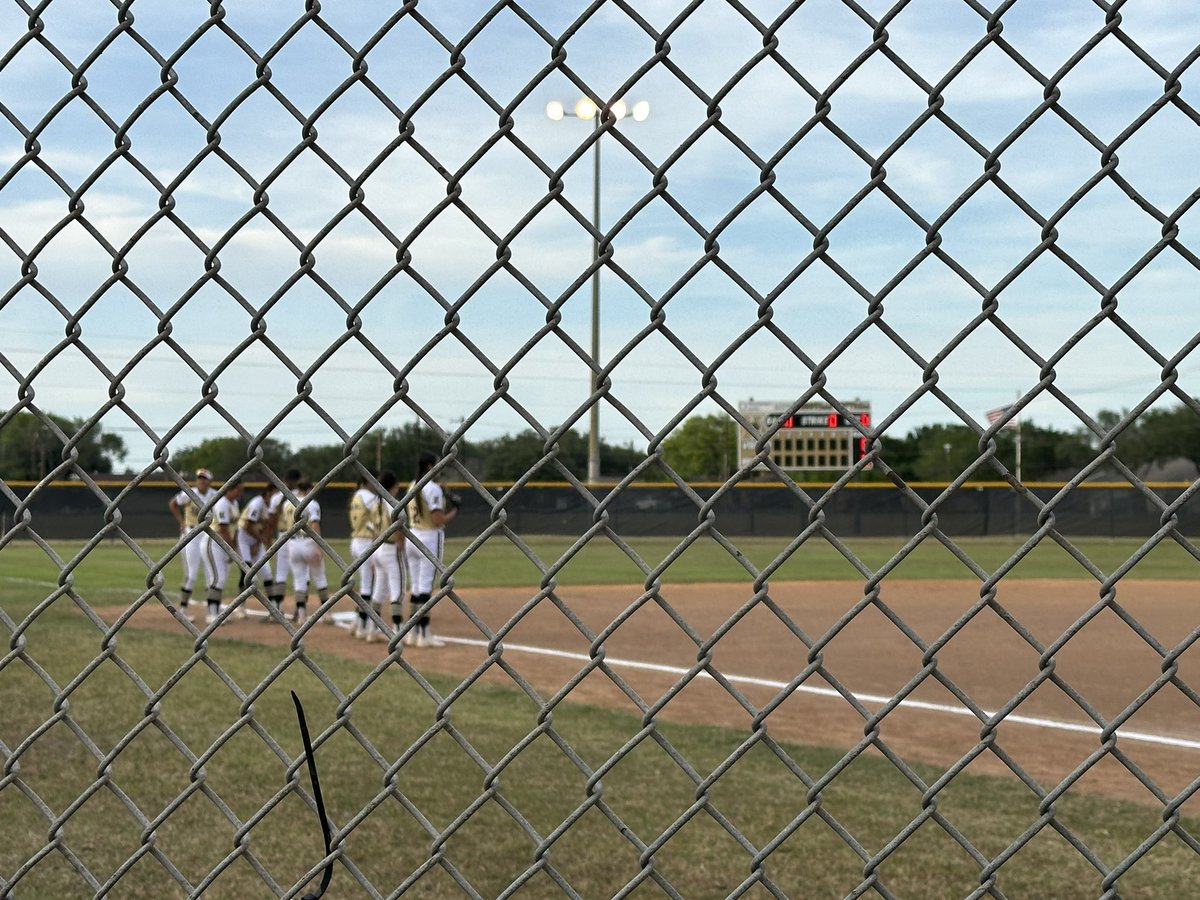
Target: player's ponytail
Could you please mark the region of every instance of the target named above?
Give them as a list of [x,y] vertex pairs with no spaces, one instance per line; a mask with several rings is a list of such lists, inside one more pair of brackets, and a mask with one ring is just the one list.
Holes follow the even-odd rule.
[[[413,482],[419,481],[422,476],[432,469],[438,459],[437,455],[430,451],[422,451],[418,458],[416,476]],[[423,495],[423,490],[417,490],[415,498],[421,520],[425,520],[429,517],[430,513]]]

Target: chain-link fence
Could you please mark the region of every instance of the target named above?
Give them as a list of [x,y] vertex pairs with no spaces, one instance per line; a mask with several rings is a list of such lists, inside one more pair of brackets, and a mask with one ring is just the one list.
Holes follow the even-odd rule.
[[[1194,691],[1192,485],[1155,489],[1122,460],[1122,435],[1173,404],[1200,415],[1189,384],[1200,261],[1187,237],[1200,178],[1200,118],[1186,90],[1200,19],[1186,3],[746,0],[440,3],[5,0],[0,16],[1,359],[8,402],[0,420],[0,630],[0,894],[7,896],[299,896],[331,872],[330,896],[1117,896],[1183,896],[1195,890],[1200,697]],[[737,412],[755,393],[783,400],[778,423],[817,401],[869,442],[864,456],[820,489],[795,483],[770,457],[772,438]],[[1033,415],[1086,431],[1096,456],[1059,487],[1028,487],[995,446],[999,430]],[[694,488],[663,449],[702,414],[739,422],[760,452],[725,484]],[[978,434],[978,457],[936,489],[905,484],[878,439],[945,421]],[[461,441],[534,432],[544,455],[514,484],[486,486],[458,454]],[[383,457],[371,434],[411,423],[437,436],[429,467]],[[228,505],[238,477],[271,484],[247,550]],[[294,476],[267,464],[285,446],[335,446],[339,465]],[[229,436],[244,453],[202,496],[191,472]],[[357,545],[343,546],[349,492],[334,492],[348,462],[365,479]],[[627,474],[599,485],[599,430],[636,454]],[[588,429],[589,472],[564,464],[559,445]],[[1025,562],[1052,551],[1063,576],[1020,580]],[[94,472],[123,457],[134,473],[124,486],[101,485]],[[288,696],[303,699],[314,737],[306,753]],[[991,563],[964,536],[1005,535]],[[88,497],[64,519],[47,511],[66,493]],[[461,505],[436,484],[463,476]],[[529,488],[534,478],[563,480],[553,495]],[[868,468],[891,484],[855,485]],[[442,558],[444,525],[461,542]],[[1084,489],[1099,474],[1123,488]],[[779,485],[742,489],[764,473]]]

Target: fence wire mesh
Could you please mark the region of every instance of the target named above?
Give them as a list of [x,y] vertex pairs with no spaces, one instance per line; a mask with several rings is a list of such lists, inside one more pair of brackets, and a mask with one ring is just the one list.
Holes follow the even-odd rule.
[[[1135,565],[1172,544],[1200,560],[1178,523],[1200,480],[1174,494],[1150,486],[1118,452],[1138,418],[1170,400],[1200,415],[1182,370],[1200,339],[1188,311],[1164,310],[1162,322],[1118,304],[1146,284],[1153,303],[1192,289],[1200,260],[1182,237],[1196,199],[1198,112],[1186,98],[1195,14],[1153,3],[598,1],[588,4],[108,4],[5,0],[0,106],[4,122],[0,360],[12,392],[0,435],[33,418],[46,470],[19,489],[1,470],[0,490],[15,512],[2,534],[0,807],[14,824],[0,866],[4,896],[301,895],[330,863],[337,895],[918,895],[954,859],[960,881],[934,892],[978,897],[1040,893],[1015,874],[1049,840],[1084,864],[1082,895],[1112,896],[1170,846],[1185,877],[1200,847],[1183,810],[1197,788],[1197,694],[1184,675],[1199,627],[1163,631],[1116,594]],[[264,478],[299,508],[212,623],[184,619],[171,580],[218,508],[164,547],[123,526],[122,505],[150,481],[194,489],[171,455],[201,436],[235,433],[244,457],[218,481]],[[285,618],[261,578],[315,508],[285,475],[262,462],[299,421],[340,446],[350,469],[309,472],[319,492],[351,471],[385,496],[368,436],[402,417],[439,435],[434,469],[387,501],[392,521],[359,553],[313,534],[333,576],[304,621]],[[817,401],[853,419],[848,378],[899,359],[903,388],[871,424],[856,426],[869,452],[820,491],[804,490],[772,455],[777,429],[757,429],[738,411],[754,383],[743,363],[770,346],[757,376],[786,370],[788,413]],[[358,575],[374,552],[399,534],[417,543],[402,510],[432,479],[461,481],[484,523],[444,560],[426,549],[437,583],[401,624],[364,601]],[[997,436],[1034,404],[1051,403],[1093,439],[1095,457],[1052,492],[1030,490],[997,450]],[[1055,512],[1101,471],[1129,485],[1158,516],[1158,525],[1112,566],[1093,561]],[[883,452],[883,440],[931,406],[978,436],[977,454],[942,491],[912,489]],[[717,489],[699,491],[668,463],[663,445],[694,412],[728,416],[753,435],[755,457]],[[939,512],[982,476],[1008,484],[1033,525],[995,565],[939,523]],[[847,484],[880,472],[920,519],[880,561],[834,530],[825,512]],[[756,556],[725,534],[719,504],[764,467],[806,511],[785,540]],[[1013,571],[1050,544],[1087,575],[1087,599],[1047,627],[1037,606],[1002,602]],[[529,481],[564,480],[587,507],[589,522],[553,552],[510,524],[508,513]],[[614,525],[611,511],[649,476],[695,513],[685,534],[653,553]],[[823,621],[783,598],[771,579],[816,545],[853,573],[853,592]],[[462,441],[504,419],[541,440],[542,458],[503,488],[483,483],[459,452]],[[640,459],[602,489],[560,453],[564,437],[603,407],[606,427],[626,428]],[[1119,849],[1097,843],[1087,817],[1065,804],[1103,775],[1152,810],[1152,824]],[[923,618],[896,584],[918,552],[936,546],[971,580],[941,618]],[[93,498],[97,527],[83,543],[50,542],[30,509],[55,481],[76,480]],[[293,718],[282,704],[289,686],[307,700],[317,763],[349,772],[349,789],[329,791],[333,841],[317,845],[316,807]],[[997,834],[952,799],[975,772],[1006,772],[1025,814],[1017,832]],[[688,554],[717,554],[740,569],[740,585],[724,594],[718,615],[693,610],[670,574]],[[947,663],[982,618],[1029,665],[996,702],[985,655],[965,669]],[[146,447],[144,462],[115,494],[100,484],[84,452],[105,427]],[[571,569],[600,543],[639,582],[610,609],[572,582]],[[508,608],[483,591],[459,587],[498,545],[517,555],[533,586]],[[1074,386],[1125,362],[1142,378],[1126,413],[1100,421]],[[965,368],[1022,372],[1020,398],[991,423],[957,377]],[[721,662],[730,638],[750,621],[768,627],[785,645],[763,641],[771,677],[744,678]],[[387,640],[366,666],[343,660],[334,615],[360,610]],[[895,653],[911,662],[901,679],[870,682],[838,642],[881,622],[889,638],[856,645],[859,658]],[[452,676],[410,644],[418,619],[461,621]],[[636,326],[603,330],[609,353],[582,338],[593,277]],[[854,807],[838,791],[869,760],[900,779],[907,806],[871,793]],[[705,744],[672,729],[681,697],[740,724]],[[592,743],[566,701],[608,702],[635,715]],[[819,731],[810,708],[790,732],[780,723],[798,697],[818,696],[850,717],[852,728]],[[546,120],[545,99],[574,92],[593,103],[589,126],[575,131]],[[614,657],[630,631],[657,634],[678,665]],[[1059,665],[1098,621],[1124,624],[1086,663]],[[1188,184],[1183,192],[1152,189],[1117,154],[1149,160]],[[553,613],[567,635],[557,649],[520,646],[536,616]],[[896,720],[924,712],[970,723],[970,739],[955,743],[924,719],[902,733]],[[1057,196],[1006,163],[1032,159],[1074,186]],[[634,124],[617,100],[655,89],[673,99]],[[1150,669],[1101,673],[1123,690],[1089,694],[1106,662],[1128,650]],[[101,553],[118,554],[139,566],[137,585],[97,570]],[[1073,244],[1087,232],[1122,232],[1135,253]],[[266,609],[271,638],[237,633],[240,611]],[[797,287],[842,298],[837,311],[792,305]],[[1009,115],[954,102],[961,92],[1005,96]],[[800,742],[855,734],[828,758],[806,756]],[[623,176],[605,195],[601,226],[600,147]],[[783,810],[737,800],[761,778]],[[412,775],[449,757],[459,761],[433,788]],[[693,291],[708,278],[728,305],[698,304]],[[638,788],[616,787],[647,756],[655,760]],[[55,656],[55,642],[83,641],[88,658]],[[1068,293],[1077,316],[1038,318]],[[646,395],[671,393],[670,410],[647,414]],[[1058,729],[1027,751],[1019,729]],[[786,121],[786,137],[764,140],[763,120]],[[80,823],[133,836],[112,846]],[[777,253],[777,267],[758,267],[755,241]],[[1138,728],[1163,703],[1173,725]],[[549,677],[532,649],[556,659],[566,674]],[[1131,108],[1112,81],[1143,86]],[[232,760],[269,756],[259,768],[236,773]],[[1085,358],[1093,367],[1081,382],[1062,375]],[[153,656],[148,631],[174,629]],[[672,239],[655,242],[653,223],[669,220]],[[1127,339],[1109,358],[1100,335]],[[556,402],[527,387],[545,378]]]

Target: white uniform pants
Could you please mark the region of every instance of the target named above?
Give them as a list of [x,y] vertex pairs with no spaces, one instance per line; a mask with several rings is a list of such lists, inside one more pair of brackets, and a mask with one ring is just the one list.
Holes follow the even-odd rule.
[[372,555],[372,563],[375,569],[372,602],[381,606],[391,602],[402,600],[405,592],[405,582],[403,569],[400,563],[397,545],[389,542],[379,546]]
[[211,536],[205,536],[205,556],[209,588],[223,590],[235,559]]
[[431,594],[436,571],[435,565],[422,550],[415,546],[418,541],[423,545],[438,563],[442,562],[444,546],[444,530],[440,529],[433,530],[413,529],[410,537],[405,546],[405,559],[407,563],[410,589],[414,595]]
[[375,571],[373,555],[369,555],[372,539],[355,537],[351,539],[350,548],[350,556],[356,560],[365,556],[367,557],[358,570],[360,594],[371,595],[373,590]]
[[299,595],[307,592],[310,580],[318,590],[327,587],[324,555],[316,541],[308,537],[293,537],[289,542],[290,561],[295,593]]
[[274,580],[277,584],[286,585],[287,580],[291,571],[290,548],[294,539],[287,539],[279,549],[273,558],[274,568]]
[[[243,529],[238,528],[237,541],[238,549],[242,559],[250,566],[254,565],[265,557],[265,547],[252,535]],[[271,564],[267,563],[259,571],[260,577],[265,581],[272,580]]]
[[208,542],[207,533],[200,533],[184,546],[183,553],[184,576],[182,587],[184,591],[191,592],[194,588],[196,580],[201,574],[208,572],[205,560],[206,546]]

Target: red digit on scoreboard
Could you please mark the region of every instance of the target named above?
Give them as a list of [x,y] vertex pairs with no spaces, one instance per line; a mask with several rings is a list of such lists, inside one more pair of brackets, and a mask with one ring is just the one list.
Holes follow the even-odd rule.
[[871,423],[870,419],[870,415],[867,413],[862,413],[859,417],[860,423],[864,426],[869,427]]
[[837,428],[839,418],[837,412],[830,412],[827,417],[827,427],[832,428]]

